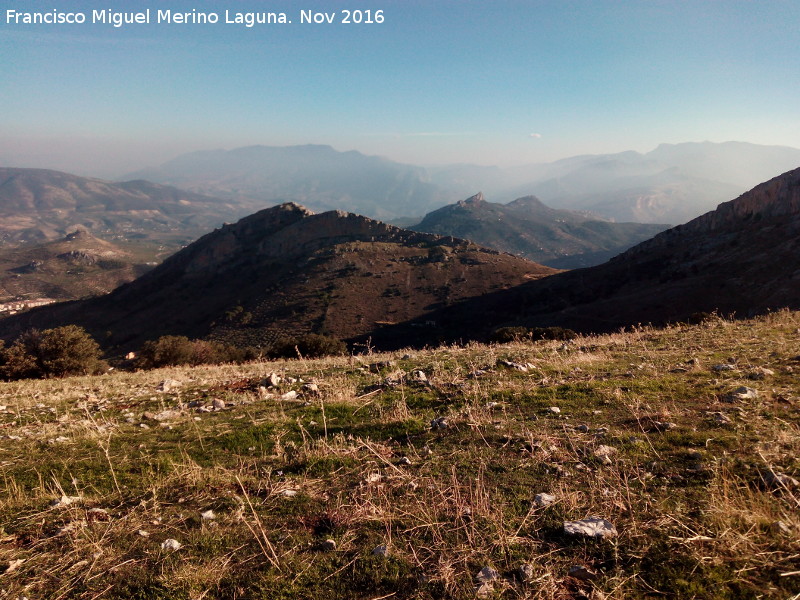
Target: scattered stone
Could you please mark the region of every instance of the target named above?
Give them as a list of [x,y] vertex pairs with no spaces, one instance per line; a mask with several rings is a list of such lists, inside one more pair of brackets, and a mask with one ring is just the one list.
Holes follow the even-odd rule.
[[146,420],[150,420],[158,422],[163,422],[176,419],[181,416],[180,411],[168,409],[157,413],[149,412],[144,412],[142,418]]
[[714,421],[718,424],[724,425],[732,423],[732,419],[726,414],[721,412],[711,412],[710,415]]
[[297,399],[298,395],[297,391],[292,390],[280,396],[279,397],[280,400],[293,400]]
[[327,539],[321,544],[321,548],[323,551],[330,552],[335,551],[337,546],[335,540],[331,539]]
[[163,550],[175,551],[179,550],[182,546],[182,544],[176,540],[172,538],[168,538],[160,545]]
[[591,570],[587,567],[583,565],[575,565],[569,568],[568,575],[571,577],[584,581],[594,581],[599,578],[599,574]]
[[13,571],[22,565],[25,561],[25,559],[16,559],[9,561],[4,573],[8,573]]
[[590,429],[588,425],[583,424],[576,427],[575,428],[576,431],[583,433],[587,433]]
[[475,370],[474,370],[467,375],[468,379],[476,379],[483,376],[487,374],[487,371],[483,369],[477,369]]
[[292,498],[296,496],[298,492],[296,491],[298,490],[289,489],[285,489],[280,492],[281,496],[282,496],[286,498]]
[[556,406],[552,406],[547,409],[547,411],[551,414],[557,415],[561,413],[561,409]]
[[157,391],[166,393],[174,390],[182,386],[181,382],[173,379],[164,379],[157,387]]
[[309,394],[313,395],[317,395],[321,392],[318,384],[314,383],[308,383],[303,386],[303,391]]
[[712,366],[712,370],[719,372],[726,372],[735,371],[736,367],[731,364],[724,363],[722,364],[717,364]]
[[540,493],[535,495],[534,499],[534,503],[536,506],[541,508],[546,507],[552,504],[556,501],[556,497],[550,494],[546,493]]
[[741,386],[724,396],[723,400],[727,402],[732,402],[744,400],[756,399],[758,396],[757,390],[745,386]]
[[747,378],[753,380],[762,380],[775,374],[773,370],[766,368],[761,367],[757,367],[751,371],[747,374]]
[[612,538],[618,535],[617,531],[614,525],[608,521],[599,517],[594,516],[581,520],[568,522],[564,522],[564,531],[567,535],[592,537],[597,539]]
[[476,580],[481,583],[487,583],[495,580],[499,578],[499,573],[494,569],[492,567],[486,566],[476,575]]
[[141,429],[146,430],[147,430],[151,428],[146,424],[144,423],[140,423],[139,426]]
[[216,398],[212,401],[212,409],[215,411],[220,411],[225,409],[226,408],[226,404],[223,400]]
[[595,449],[593,453],[596,457],[601,458],[605,457],[607,458],[616,453],[617,449],[613,447],[606,445],[600,445]]
[[281,377],[273,372],[266,376],[261,385],[268,387],[276,387],[280,385],[281,381]]
[[406,456],[404,456],[399,459],[398,464],[404,466],[410,466],[412,463],[410,459]]
[[67,506],[81,501],[81,497],[77,496],[70,496],[63,495],[61,498],[51,501],[50,506],[54,508],[59,507]]
[[374,472],[367,475],[365,479],[366,483],[373,484],[380,482],[383,478],[381,474],[377,472]]
[[431,420],[430,426],[432,430],[438,430],[445,429],[449,427],[449,423],[445,417],[438,417]]
[[791,490],[800,487],[800,482],[796,479],[788,475],[770,470],[763,474],[763,478],[766,484],[772,488],[787,489]]
[[387,545],[378,545],[373,549],[372,554],[376,556],[387,557],[389,556],[389,549]]
[[523,582],[529,582],[533,580],[535,576],[535,571],[533,565],[525,563],[520,565],[516,571],[518,578]]
[[650,420],[650,426],[649,431],[663,432],[672,430],[677,428],[677,424],[672,422],[664,422],[656,420]]
[[418,383],[426,384],[428,383],[428,379],[424,371],[420,370],[416,370],[412,372],[412,380]]
[[94,522],[101,521],[103,522],[108,521],[111,519],[110,515],[106,509],[96,507],[87,510],[87,518],[88,522]]
[[214,520],[216,519],[216,515],[211,508],[207,510],[202,512],[201,513],[200,517],[201,515],[202,520]]
[[502,360],[498,360],[497,365],[504,367],[508,369],[514,370],[525,373],[529,372],[530,368],[531,369],[536,367],[530,363],[523,364],[501,359]]
[[141,537],[149,537],[149,532],[140,529],[140,530],[137,531],[137,534]]
[[774,521],[770,526],[770,531],[775,534],[784,535],[790,535],[792,532],[791,528],[783,521]]
[[502,404],[494,401],[486,404],[486,409],[491,411],[492,410],[498,410],[502,408]]

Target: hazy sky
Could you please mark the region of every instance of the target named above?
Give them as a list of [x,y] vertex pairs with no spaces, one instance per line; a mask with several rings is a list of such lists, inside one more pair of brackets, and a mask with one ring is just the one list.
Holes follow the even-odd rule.
[[[460,162],[507,165],[548,161],[576,154],[652,149],[661,142],[733,140],[800,147],[800,1],[510,1],[372,0],[358,1],[228,0],[159,2],[54,0],[48,2],[7,0],[0,16],[0,165],[49,167],[108,178],[158,163],[186,151],[258,144],[273,145],[320,143],[417,164]],[[85,12],[86,24],[30,25],[7,23],[7,10],[52,12],[54,6],[62,12]],[[118,11],[152,10],[151,23],[121,26],[91,24],[92,10],[112,7]],[[218,25],[155,23],[157,9],[194,10],[219,13]],[[223,23],[226,11],[285,12],[292,23],[246,26]],[[383,24],[341,24],[344,8],[383,10]],[[334,24],[300,24],[300,9],[337,13]]]

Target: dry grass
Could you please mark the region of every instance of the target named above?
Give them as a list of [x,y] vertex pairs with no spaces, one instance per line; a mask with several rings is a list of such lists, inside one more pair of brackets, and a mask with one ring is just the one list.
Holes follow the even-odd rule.
[[[478,572],[489,565],[498,575],[480,594],[506,598],[792,598],[800,594],[800,491],[790,482],[774,483],[770,472],[800,478],[799,313],[781,312],[750,321],[713,320],[698,326],[640,330],[563,342],[455,347],[379,355],[111,374],[99,377],[0,384],[0,488],[0,598],[473,598],[479,590]],[[620,536],[604,541],[573,539],[563,534],[563,522],[598,515],[614,523]],[[727,393],[743,385],[759,390],[757,398],[727,402]],[[572,566],[583,565],[597,575],[589,581],[568,575]],[[272,371],[285,378],[277,389],[259,390]],[[556,502],[544,508],[533,503],[536,493],[552,493]],[[533,365],[525,371],[501,366],[499,360]],[[167,378],[181,382],[173,391],[157,391]],[[225,410],[208,411],[214,398],[226,402]],[[178,551],[161,548],[169,538],[182,544]],[[446,428],[431,429],[431,419],[445,417]],[[388,547],[388,556],[372,554],[377,545]],[[294,389],[298,399],[279,398]],[[313,380],[320,392],[303,388]]]

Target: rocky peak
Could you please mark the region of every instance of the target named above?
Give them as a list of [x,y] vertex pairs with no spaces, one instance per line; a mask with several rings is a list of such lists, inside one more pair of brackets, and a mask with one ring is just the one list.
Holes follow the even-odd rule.
[[486,203],[485,198],[483,192],[478,192],[478,193],[464,200],[457,202],[458,206],[464,207],[480,205]]
[[93,237],[85,227],[79,225],[73,232],[69,233],[64,237],[65,241],[79,241],[91,239]]

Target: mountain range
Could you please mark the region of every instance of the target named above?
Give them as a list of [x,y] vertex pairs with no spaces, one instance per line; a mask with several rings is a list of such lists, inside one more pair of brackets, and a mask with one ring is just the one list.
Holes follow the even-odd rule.
[[32,327],[42,328],[69,323],[83,325],[107,346],[125,350],[139,347],[143,341],[168,334],[208,337],[247,346],[267,345],[282,337],[311,332],[351,338],[418,318],[422,329],[437,328],[425,316],[439,308],[555,273],[554,269],[457,239],[409,231],[339,210],[316,214],[290,202],[260,212],[207,234],[137,280],[95,299],[49,306],[0,321],[0,330],[5,336]]
[[517,255],[556,268],[569,269],[590,266],[602,263],[632,246],[666,229],[668,225],[608,222],[582,212],[552,209],[533,196],[519,198],[507,204],[486,202],[484,194],[480,193],[467,199],[431,212],[419,223],[408,228],[413,230],[468,239],[487,247]]
[[[569,327],[584,332],[605,332],[641,323],[660,324],[688,319],[701,312],[746,317],[785,307],[800,308],[800,169],[795,169],[759,185],[748,192],[685,224],[667,230],[598,266],[559,273],[546,278],[482,297],[430,316],[450,333],[441,339],[458,339],[467,328],[480,338],[476,323],[480,323],[483,335],[500,325],[551,326]],[[401,333],[386,332],[390,339]]]
[[101,336],[106,347],[124,351],[165,333],[226,340],[240,345],[266,345],[285,335],[313,332],[387,347],[484,338],[494,329],[503,325],[560,326],[587,332],[612,330],[641,323],[684,320],[704,311],[746,316],[784,307],[800,308],[800,168],[772,179],[689,223],[669,229],[598,266],[562,272],[511,255],[485,249],[463,240],[404,230],[364,217],[338,211],[314,214],[292,202],[264,210],[204,236],[141,277],[100,298],[39,308],[0,321],[0,334],[6,338],[27,328],[76,323]]
[[502,204],[532,194],[553,208],[589,211],[604,219],[624,222],[680,224],[704,213],[778,173],[800,165],[800,149],[735,142],[703,143],[662,144],[648,153],[629,151],[612,154],[575,156],[553,162],[508,168],[462,165],[422,168],[356,152],[339,152],[328,146],[313,145],[282,147],[254,146],[234,149],[197,152],[183,155],[159,166],[126,175],[126,179],[145,179],[211,196],[227,198],[246,209],[232,216],[238,217],[263,207],[287,201],[296,201],[316,211],[344,210],[383,220],[403,219],[404,226],[436,209],[466,197],[480,189]]
[[192,240],[242,210],[237,204],[142,180],[116,183],[42,169],[0,168],[0,244],[39,243],[59,239],[81,226],[98,236],[111,240],[128,241],[141,238],[163,240],[174,245]]

